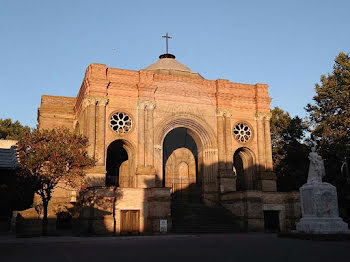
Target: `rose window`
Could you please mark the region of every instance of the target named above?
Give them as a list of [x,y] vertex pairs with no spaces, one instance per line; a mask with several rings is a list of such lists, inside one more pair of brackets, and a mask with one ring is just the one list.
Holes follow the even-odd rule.
[[235,125],[233,132],[233,134],[236,140],[242,143],[246,143],[247,142],[251,139],[252,135],[252,131],[250,127],[247,124],[243,123],[240,122]]
[[115,131],[117,133],[122,134],[126,133],[130,131],[132,127],[132,120],[130,116],[129,117],[126,113],[120,112],[116,112],[118,113],[113,114],[110,119],[110,125],[114,132]]

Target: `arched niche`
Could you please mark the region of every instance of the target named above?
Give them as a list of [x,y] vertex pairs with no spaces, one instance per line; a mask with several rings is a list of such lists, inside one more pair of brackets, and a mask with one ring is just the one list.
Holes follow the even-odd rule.
[[233,157],[233,167],[237,177],[236,184],[236,191],[251,190],[258,190],[257,171],[254,153],[248,148],[242,147],[236,150]]
[[127,140],[119,139],[114,141],[109,145],[107,149],[106,166],[106,186],[129,187],[135,187],[134,174],[134,151],[132,146]]
[[[195,157],[192,151],[184,147],[182,148],[175,149],[167,159],[165,165],[164,175],[165,187],[172,187],[176,186],[177,187],[172,189],[176,190],[188,188],[192,184],[196,184],[197,180],[197,169],[198,171],[197,165],[198,161],[196,161]],[[196,156],[196,151],[194,151],[194,152]]]
[[202,173],[198,173],[199,167],[198,150],[198,146],[194,138],[190,134],[186,128],[182,127],[178,127],[170,131],[166,136],[163,143],[163,186],[171,188],[173,200],[178,200],[185,201],[189,200],[194,201],[200,201],[202,197]]

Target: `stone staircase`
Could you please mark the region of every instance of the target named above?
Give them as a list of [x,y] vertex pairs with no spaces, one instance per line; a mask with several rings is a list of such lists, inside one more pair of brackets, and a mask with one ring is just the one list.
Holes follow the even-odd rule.
[[202,203],[190,203],[183,201],[172,201],[172,208],[173,230],[174,233],[215,233],[236,232],[240,232],[239,220],[235,217],[228,211],[223,208],[217,207],[218,208],[209,207]]

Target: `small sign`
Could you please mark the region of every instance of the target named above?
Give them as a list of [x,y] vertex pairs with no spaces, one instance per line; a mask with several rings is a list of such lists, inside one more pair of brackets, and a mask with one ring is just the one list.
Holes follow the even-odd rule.
[[160,219],[160,232],[167,232],[167,220],[165,219]]

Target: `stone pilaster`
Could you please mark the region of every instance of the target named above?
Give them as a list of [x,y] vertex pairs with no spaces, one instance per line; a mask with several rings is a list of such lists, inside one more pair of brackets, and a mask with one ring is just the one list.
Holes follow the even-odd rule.
[[232,149],[232,145],[231,122],[231,113],[227,110],[217,110],[217,124],[218,132],[217,130],[218,138],[218,147],[219,169],[219,175],[218,173],[219,178],[218,183],[219,181],[219,189],[221,193],[230,192],[236,190],[236,180],[233,173],[232,168],[232,156],[230,156]]
[[138,104],[137,109],[138,107],[138,167],[140,167],[140,168],[145,166],[145,103],[141,101],[139,101]]
[[266,166],[266,170],[268,171],[272,171],[273,169],[272,150],[271,137],[270,128],[270,124],[271,114],[266,114],[264,124],[265,132],[265,150]]
[[271,137],[270,134],[270,126],[269,122],[270,118],[270,113],[266,112],[258,112],[256,115],[257,124],[258,146],[258,155],[259,161],[258,163],[260,167],[259,171],[262,189],[262,191],[268,191],[272,192],[277,190],[276,185],[276,175],[272,171],[273,166],[272,159]]
[[95,155],[97,159],[97,165],[99,165],[103,166],[105,163],[105,158],[106,158],[105,154],[106,150],[105,145],[106,123],[106,107],[108,103],[108,98],[106,97],[100,97],[96,98],[97,103],[96,114],[96,134],[97,132],[96,140],[96,144]]
[[264,126],[264,122],[265,114],[263,113],[257,112],[259,113],[256,113],[257,128],[256,132],[257,136],[258,152],[258,159],[257,163],[259,167],[259,171],[261,172],[265,171],[265,162],[266,164],[265,157],[265,138],[264,133],[265,131]]
[[145,124],[146,128],[145,129],[145,138],[146,149],[145,154],[146,166],[154,167],[154,123],[153,114],[155,107],[155,103],[153,102],[148,102],[145,108],[146,112],[147,120]]
[[89,141],[88,152],[90,156],[95,157],[96,139],[96,98],[94,97],[88,97],[83,101],[82,108],[83,106],[83,111],[85,115],[86,131],[85,135],[88,137]]
[[231,116],[232,116],[231,112],[227,111],[226,111],[224,117],[225,115],[225,135],[226,153],[226,170],[232,172],[233,160],[233,151],[232,146],[233,148],[232,139],[233,137],[231,123]]
[[137,176],[137,187],[141,188],[145,188],[154,187],[156,181],[155,177],[156,173],[154,165],[154,125],[153,114],[155,107],[155,103],[152,101],[139,101],[138,106],[138,164],[136,172]]
[[217,130],[218,150],[218,154],[219,164],[218,169],[219,167],[219,173],[225,170],[226,153],[225,138],[225,133],[224,112],[221,110],[217,110],[217,115],[216,113],[217,119]]
[[106,110],[106,105],[108,101],[107,97],[101,96],[90,96],[85,98],[82,104],[82,112],[84,115],[84,123],[85,121],[84,134],[89,138],[89,144],[88,151],[89,155],[95,158],[97,162],[94,168],[87,171],[87,181],[91,181],[89,183],[94,186],[105,186],[105,169],[104,165],[105,161],[105,140]]

